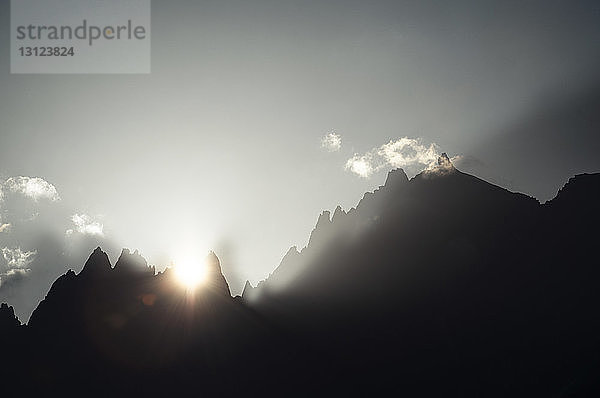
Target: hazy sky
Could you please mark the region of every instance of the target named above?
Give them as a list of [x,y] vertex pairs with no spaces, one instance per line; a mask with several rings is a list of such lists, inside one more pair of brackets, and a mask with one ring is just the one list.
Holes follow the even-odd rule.
[[[0,179],[14,209],[0,203],[0,225],[12,224],[0,233],[0,248],[9,248],[0,272],[8,275],[10,256],[16,253],[32,267],[47,267],[63,257],[43,258],[39,245],[51,242],[71,248],[76,235],[94,237],[81,252],[74,251],[62,267],[81,267],[87,247],[104,240],[114,261],[119,247],[136,248],[160,269],[182,253],[213,247],[222,259],[234,292],[238,292],[245,278],[255,283],[274,269],[290,245],[304,246],[320,212],[340,204],[346,209],[355,205],[365,192],[382,184],[387,171],[405,161],[413,172],[425,166],[431,154],[443,151],[461,158],[465,168],[481,176],[547,201],[572,173],[600,170],[597,112],[600,94],[600,3],[569,1],[433,1],[152,1],[152,73],[148,75],[10,75],[8,47],[10,20],[9,1],[0,0]],[[0,300],[21,301],[44,294],[50,285],[27,285],[25,271],[22,278],[0,288]],[[41,232],[36,216],[47,214],[43,238],[33,241],[30,234]],[[21,176],[41,178],[56,190],[58,201],[41,181],[8,179]],[[25,191],[27,186],[44,188],[40,197]],[[30,206],[23,214],[18,197]],[[337,133],[322,146],[322,139],[331,132]],[[421,155],[414,163],[403,155]]]

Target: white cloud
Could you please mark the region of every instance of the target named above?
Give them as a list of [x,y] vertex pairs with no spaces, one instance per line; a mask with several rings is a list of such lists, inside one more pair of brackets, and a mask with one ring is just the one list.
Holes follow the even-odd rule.
[[34,258],[37,253],[35,250],[31,251],[25,251],[24,253],[20,247],[12,248],[5,247],[0,250],[4,259],[6,263],[6,267],[10,273],[10,271],[16,269],[27,271],[27,266],[33,262]]
[[406,169],[405,171],[415,174],[423,170],[432,168],[437,164],[437,160],[440,155],[436,144],[425,145],[418,139],[403,137],[396,140],[392,140],[361,155],[356,154],[346,162],[346,169],[362,177],[368,178],[373,173],[386,168],[395,168],[400,167]]
[[48,199],[52,201],[56,201],[60,200],[57,190],[54,186],[43,179],[38,177],[28,177],[20,176],[18,177],[12,177],[5,181],[4,187],[14,193],[20,193],[34,200],[44,199]]
[[321,140],[321,147],[325,149],[329,152],[335,152],[341,150],[342,141],[341,136],[334,132],[332,132],[325,135]]
[[374,169],[372,162],[372,155],[369,153],[366,154],[361,156],[361,155],[356,154],[346,162],[345,168],[358,175],[362,177],[367,178],[373,173]]
[[415,165],[422,165],[428,167],[435,165],[439,156],[436,144],[431,144],[428,146],[421,144],[419,140],[404,137],[395,141],[391,140],[389,143],[382,145],[378,151],[378,155],[382,156],[388,164],[394,167],[403,167]]
[[23,276],[30,272],[31,270],[28,268],[25,269],[21,268],[13,268],[15,269],[10,269],[6,272],[2,274],[0,274],[1,276],[5,276],[10,277],[20,275],[18,276]]
[[[71,220],[75,226],[76,231],[83,234],[103,236],[103,224],[88,215],[84,214],[74,214],[71,218]],[[67,236],[73,234],[73,228],[66,231]]]

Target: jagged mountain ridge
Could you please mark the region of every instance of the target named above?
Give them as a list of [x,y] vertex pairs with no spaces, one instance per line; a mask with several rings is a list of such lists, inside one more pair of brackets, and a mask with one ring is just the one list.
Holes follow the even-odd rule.
[[[445,236],[450,236],[460,246],[463,238],[472,241],[483,227],[483,223],[496,223],[484,227],[490,229],[501,227],[505,230],[509,223],[522,225],[535,222],[542,208],[538,201],[523,194],[513,193],[455,169],[445,153],[440,159],[437,168],[423,172],[410,180],[402,169],[395,169],[389,173],[385,183],[373,192],[367,192],[357,206],[346,212],[338,206],[332,216],[329,211],[322,212],[310,237],[308,245],[299,252],[295,246],[289,249],[278,268],[255,288],[247,284],[243,296],[250,301],[282,291],[290,295],[295,286],[302,286],[301,277],[310,278],[310,274],[336,267],[336,273],[332,273],[331,278],[343,277],[345,265],[324,264],[322,250],[339,253],[340,245],[348,247],[385,229],[388,235],[394,234],[394,240],[388,240],[388,244],[406,250],[421,247],[425,242],[434,239],[436,234],[428,229],[440,228],[445,230]],[[322,294],[328,294],[342,283],[339,279],[334,283],[324,284]],[[472,218],[471,231],[459,229],[465,224],[460,219]],[[346,283],[361,282],[361,278],[350,278]],[[336,293],[341,295],[348,286],[343,286]],[[387,240],[387,236],[377,236],[382,242]],[[320,283],[314,280],[305,282],[313,285]],[[378,249],[387,249],[382,243]],[[477,217],[468,214],[477,212]],[[332,260],[337,255],[331,254]],[[324,279],[321,273],[319,279]]]
[[[33,329],[84,330],[92,330],[95,337],[103,335],[97,330],[105,330],[107,335],[116,330],[125,330],[130,322],[134,323],[138,320],[146,322],[145,316],[161,318],[160,312],[169,312],[171,306],[180,305],[180,302],[192,300],[196,311],[207,305],[228,306],[240,306],[231,297],[227,283],[221,271],[219,260],[213,252],[209,253],[206,259],[208,271],[202,288],[193,297],[180,287],[172,268],[157,274],[153,266],[149,266],[144,258],[136,251],[132,253],[124,248],[113,268],[110,263],[107,254],[98,247],[93,252],[78,275],[71,270],[57,279],[31,316],[28,325]],[[190,324],[195,321],[190,318]]]
[[0,309],[0,328],[7,317],[16,342],[27,350],[18,358],[18,373],[10,367],[7,378],[29,384],[29,391],[41,391],[49,380],[67,391],[85,391],[87,385],[101,386],[97,394],[162,396],[176,392],[200,391],[210,395],[278,396],[337,395],[359,396],[385,394],[420,396],[517,396],[573,394],[590,395],[599,388],[594,376],[600,369],[600,320],[596,312],[600,297],[597,287],[600,276],[595,260],[598,218],[595,201],[600,191],[600,174],[575,176],[552,201],[543,204],[525,195],[513,193],[456,170],[447,157],[441,157],[438,166],[409,180],[402,170],[391,171],[384,186],[364,197],[355,209],[346,212],[339,208],[321,215],[305,249],[291,248],[268,280],[254,289],[247,282],[242,300],[231,297],[215,255],[210,287],[192,301],[173,286],[169,272],[156,274],[137,253],[124,252],[113,268],[102,250],[96,249],[80,273],[69,272],[57,280],[24,329]]
[[19,320],[16,316],[14,312],[14,308],[12,306],[8,306],[5,302],[0,305],[0,330],[4,331],[15,330],[22,325]]
[[[599,237],[597,226],[600,221],[596,203],[600,190],[600,174],[584,174],[573,177],[552,201],[542,204],[527,195],[511,192],[454,169],[447,157],[439,159],[439,167],[422,173],[409,180],[401,169],[390,173],[385,185],[364,197],[357,206],[346,213],[341,208],[321,214],[307,246],[300,251],[292,247],[269,278],[254,288],[247,284],[243,297],[249,304],[271,318],[280,320],[317,347],[320,340],[334,342],[334,361],[341,369],[338,381],[344,380],[344,373],[372,375],[380,385],[395,385],[399,373],[405,375],[402,387],[395,392],[429,396],[439,394],[464,395],[551,395],[561,391],[595,391],[599,387],[591,375],[600,370],[600,360],[589,353],[600,352],[600,317],[595,309],[600,300],[596,247]],[[373,386],[358,380],[356,389],[367,393]],[[461,374],[471,374],[470,384],[461,383]],[[441,386],[430,386],[433,377]],[[351,358],[344,356],[345,352],[354,352]],[[326,355],[328,348],[316,355]]]
[[[236,374],[240,380],[255,376],[260,367],[241,373],[242,357],[257,355],[258,350],[270,352],[267,342],[278,345],[278,336],[253,311],[231,296],[216,255],[211,251],[206,258],[207,272],[202,288],[193,292],[184,290],[171,268],[158,274],[137,251],[132,253],[125,248],[113,268],[106,254],[98,246],[78,274],[70,270],[55,281],[46,296],[36,308],[23,332],[13,333],[21,342],[26,340],[34,342],[17,353],[19,357],[39,359],[32,362],[22,363],[20,372],[0,366],[15,378],[15,384],[20,380],[29,384],[25,390],[32,394],[41,393],[47,381],[59,386],[70,394],[87,385],[95,387],[89,394],[103,396],[120,391],[117,395],[128,394],[162,395],[170,391],[186,391],[194,383],[202,383],[205,393],[227,391],[232,394],[242,387],[237,385],[221,386],[222,379],[210,376],[219,372]],[[10,330],[15,331],[20,322],[13,316],[16,323],[4,325],[6,309],[4,305],[0,310],[0,331]],[[152,384],[140,385],[131,381],[148,375],[155,378]],[[268,356],[275,362],[279,360],[279,353],[272,353]],[[187,376],[191,371],[198,372],[194,379]]]

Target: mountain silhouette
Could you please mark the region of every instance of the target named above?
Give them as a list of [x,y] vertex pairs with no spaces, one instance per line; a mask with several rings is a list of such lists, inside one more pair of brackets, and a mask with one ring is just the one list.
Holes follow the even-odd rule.
[[[503,248],[510,248],[511,255],[524,252],[527,239],[535,235],[533,226],[541,215],[541,206],[535,199],[508,191],[456,170],[445,154],[439,159],[437,168],[423,172],[410,181],[402,169],[390,171],[384,186],[379,187],[374,193],[367,193],[355,208],[347,212],[338,207],[332,216],[328,211],[322,212],[310,237],[308,245],[300,254],[294,247],[287,253],[279,267],[246,298],[251,301],[259,296],[268,296],[281,289],[283,295],[306,296],[335,296],[362,302],[372,297],[378,300],[386,294],[393,298],[415,287],[407,285],[412,277],[432,279],[424,286],[418,286],[420,293],[425,288],[432,289],[435,277],[446,286],[449,281],[446,273],[457,271],[452,265],[461,261],[462,270],[467,270],[467,265],[482,261],[482,257],[496,250],[495,258],[485,260],[500,261],[499,254],[508,252]],[[427,275],[421,272],[429,268]],[[346,297],[348,292],[352,292],[351,297]]]
[[[98,248],[91,254],[79,275],[70,270],[55,281],[45,298],[34,311],[27,326],[28,337],[34,344],[28,354],[37,359],[24,381],[30,383],[28,392],[41,394],[47,382],[59,386],[62,390],[74,393],[81,390],[102,396],[132,394],[161,395],[201,388],[204,394],[235,394],[242,386],[225,382],[234,373],[237,381],[258,376],[259,365],[248,371],[235,370],[243,364],[242,359],[271,351],[265,344],[277,344],[279,337],[261,318],[237,299],[232,298],[215,254],[210,252],[206,259],[208,270],[202,289],[192,292],[183,290],[171,269],[157,274],[137,252],[132,253],[125,248],[113,268],[105,252]],[[281,355],[274,353],[268,356],[275,362]],[[140,383],[149,376],[153,383]],[[88,391],[89,386],[94,386],[93,391]]]
[[13,307],[9,306],[5,303],[0,304],[0,330],[4,333],[8,333],[14,331],[22,325],[15,315]]
[[[284,257],[279,267],[255,288],[247,284],[243,294],[244,300],[270,318],[280,320],[298,334],[298,339],[310,341],[317,357],[329,355],[340,371],[334,384],[347,383],[349,373],[354,376],[351,391],[369,394],[374,392],[432,396],[443,395],[546,395],[589,392],[597,387],[600,318],[594,309],[600,299],[597,287],[600,275],[594,248],[598,241],[597,225],[600,220],[596,204],[600,189],[600,174],[574,176],[551,202],[543,204],[526,195],[510,192],[455,169],[446,155],[441,156],[435,169],[426,171],[409,180],[401,169],[390,172],[384,186],[365,196],[356,207],[346,212],[338,207],[333,214],[322,212],[306,247],[299,252],[294,246]],[[320,348],[321,340],[332,342]]]
[[52,391],[67,395],[162,396],[189,393],[202,396],[339,396],[405,395],[410,396],[587,396],[598,393],[600,364],[600,295],[596,248],[598,242],[600,174],[581,174],[570,179],[553,200],[543,204],[523,194],[514,193],[457,170],[444,153],[436,166],[409,179],[402,169],[391,170],[384,185],[365,195],[356,207],[345,212],[341,207],[321,213],[306,248],[291,247],[271,276],[254,287],[247,281],[241,297],[232,297],[217,256],[211,251],[206,258],[207,280],[193,292],[180,287],[171,268],[158,273],[137,252],[123,251],[114,267],[100,247],[93,252],[79,274],[70,271],[57,279],[24,327],[18,322],[11,307],[0,306],[0,332],[11,340],[0,369],[6,377],[3,390],[31,394]]

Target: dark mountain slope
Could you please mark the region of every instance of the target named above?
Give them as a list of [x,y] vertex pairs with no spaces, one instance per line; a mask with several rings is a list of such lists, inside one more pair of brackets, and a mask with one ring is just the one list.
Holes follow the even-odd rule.
[[[348,299],[362,302],[387,296],[393,298],[406,293],[413,284],[412,277],[440,279],[443,284],[448,284],[447,273],[459,272],[481,261],[481,257],[493,252],[497,255],[490,261],[501,262],[500,256],[508,254],[505,248],[510,247],[513,256],[524,251],[535,235],[535,225],[541,216],[541,208],[535,199],[507,191],[454,169],[446,158],[439,168],[420,174],[410,181],[401,169],[391,172],[385,184],[373,193],[365,195],[356,208],[346,213],[338,207],[330,221],[330,212],[324,212],[319,218],[308,245],[298,257],[295,249],[291,250],[271,276],[249,295],[259,296],[275,294],[279,291],[284,295],[310,297],[323,295],[343,297],[345,303]],[[435,285],[423,285],[419,289],[434,289]],[[424,275],[422,267],[430,270]],[[411,270],[419,269],[418,275]],[[346,298],[348,291],[353,293]]]
[[[274,345],[281,347],[278,334],[255,313],[229,294],[229,289],[222,274],[218,258],[211,252],[207,258],[208,276],[201,289],[191,292],[183,289],[171,270],[155,275],[155,271],[139,254],[124,250],[113,269],[105,252],[98,247],[92,254],[79,274],[70,271],[55,281],[47,295],[32,315],[28,326],[30,338],[37,343],[31,353],[34,358],[48,358],[31,364],[32,388],[42,390],[47,381],[68,391],[84,391],[92,385],[94,390],[88,392],[103,395],[121,391],[118,395],[131,394],[160,395],[188,391],[201,386],[203,393],[212,395],[217,392],[231,395],[260,377],[255,373],[265,371],[259,363],[250,369],[244,369],[242,359],[266,353],[274,364],[281,360],[281,354],[270,349]],[[230,383],[231,378],[239,382]]]
[[4,333],[10,333],[15,331],[22,325],[18,319],[15,315],[13,307],[9,306],[5,303],[0,304],[0,331]]
[[454,169],[445,156],[437,169],[424,172],[409,181],[401,170],[391,172],[385,185],[366,197],[348,214],[337,208],[331,220],[328,211],[320,216],[307,247],[299,253],[293,247],[275,272],[256,288],[246,288],[244,297],[253,307],[279,321],[315,348],[315,357],[331,355],[327,368],[341,369],[339,384],[350,374],[361,374],[354,391],[370,391],[374,385],[397,388],[397,392],[421,395],[454,394],[458,395],[557,394],[564,389],[587,392],[596,385],[592,376],[599,368],[598,354],[600,347],[600,317],[595,309],[600,302],[597,286],[600,280],[596,257],[598,214],[595,202],[600,184],[600,175],[577,176],[569,182],[554,200],[542,206],[534,199],[510,192]]
[[191,394],[202,396],[508,396],[595,396],[599,394],[600,354],[600,274],[597,257],[599,215],[596,204],[600,189],[600,174],[574,176],[552,201],[543,204],[525,195],[513,193],[456,170],[445,155],[436,167],[409,180],[402,170],[391,171],[384,186],[364,196],[356,208],[346,212],[339,208],[321,215],[305,249],[291,248],[273,274],[256,288],[246,284],[242,298],[232,298],[215,253],[207,256],[208,280],[193,295],[180,286],[171,270],[156,274],[140,255],[124,250],[114,267],[98,247],[78,275],[71,271],[58,278],[25,327],[21,326],[8,306],[0,306],[0,331],[8,342],[0,368],[5,381],[2,393],[116,396],[165,396]]

